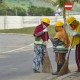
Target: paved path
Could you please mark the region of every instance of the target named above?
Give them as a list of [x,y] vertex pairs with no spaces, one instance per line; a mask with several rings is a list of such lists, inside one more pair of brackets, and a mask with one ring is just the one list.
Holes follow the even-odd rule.
[[[33,38],[32,36],[24,35],[26,36],[21,35],[11,34],[12,35],[8,34],[1,34],[0,37],[0,80],[54,80],[61,79],[61,77],[51,75],[51,73],[43,73],[37,74],[33,73],[32,67],[33,53],[33,43],[32,45],[33,41],[32,42]],[[48,44],[48,48],[49,56],[51,60],[53,68],[53,72],[55,71],[56,67],[56,65],[53,51],[51,47],[53,46],[49,43]],[[76,65],[73,64],[75,64],[74,51],[74,50],[71,51],[70,60],[70,66],[69,66],[71,71],[74,71],[72,72],[71,72],[72,74],[76,69]]]

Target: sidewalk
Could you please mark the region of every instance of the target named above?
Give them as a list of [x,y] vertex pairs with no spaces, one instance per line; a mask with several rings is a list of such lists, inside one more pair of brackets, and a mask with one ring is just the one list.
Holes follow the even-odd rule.
[[80,72],[75,72],[77,68],[75,64],[72,65],[70,65],[69,68],[71,72],[67,74],[62,76],[57,76],[56,78],[52,77],[54,78],[50,80],[80,80]]
[[71,72],[65,75],[61,76],[53,75],[50,73],[33,73],[33,74],[28,76],[24,75],[23,77],[11,79],[9,80],[80,80],[80,72],[75,72],[77,68],[76,69],[76,65],[70,65],[69,68]]
[[35,73],[32,75],[28,76],[24,76],[20,78],[12,79],[10,80],[80,80],[80,72],[73,72],[71,73],[70,73],[66,75],[62,76],[52,75],[48,73]]
[[[53,75],[52,75],[49,73],[33,73],[32,75],[26,76],[27,75],[20,77],[15,78],[13,79],[9,79],[12,80],[49,80],[53,79]],[[54,75],[54,77],[55,77],[55,76]]]
[[54,80],[80,80],[80,72],[72,72],[74,73],[70,73],[66,75],[59,77],[56,79],[51,79]]
[[[27,76],[25,75],[20,77],[16,77],[13,79],[9,79],[12,80],[80,80],[80,73],[75,72],[77,68],[76,69],[76,65],[72,64],[74,65],[70,65],[69,68],[71,72],[65,75],[61,76],[53,75],[50,73],[34,73],[31,75]],[[52,47],[52,45],[50,41],[49,40],[48,47],[48,48]],[[53,70],[54,72],[54,69]]]

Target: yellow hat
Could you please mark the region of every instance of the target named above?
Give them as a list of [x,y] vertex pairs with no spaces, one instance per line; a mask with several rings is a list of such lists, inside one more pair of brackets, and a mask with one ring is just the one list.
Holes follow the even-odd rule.
[[50,19],[48,17],[44,17],[44,19],[43,17],[41,21],[46,23],[49,24],[50,24]]
[[64,26],[64,23],[60,21],[57,21],[55,24],[56,27],[60,26]]
[[67,20],[68,24],[70,24],[75,20],[77,20],[72,16],[68,17]]

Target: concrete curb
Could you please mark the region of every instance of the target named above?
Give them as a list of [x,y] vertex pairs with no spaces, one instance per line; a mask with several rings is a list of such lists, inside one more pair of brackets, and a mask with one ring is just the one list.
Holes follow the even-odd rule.
[[71,72],[73,73],[69,73],[65,75],[61,76],[60,76],[55,80],[63,80],[69,76],[77,72]]
[[64,79],[71,75],[75,73],[77,72],[75,72],[77,67],[76,68],[76,64],[71,64],[73,65],[69,65],[70,73],[68,73],[62,76],[56,75],[52,75],[52,77],[48,77],[47,79],[44,80],[66,80]]
[[54,75],[48,77],[43,80],[66,80],[64,79],[71,75],[77,72],[72,72],[67,74],[66,74],[62,76]]

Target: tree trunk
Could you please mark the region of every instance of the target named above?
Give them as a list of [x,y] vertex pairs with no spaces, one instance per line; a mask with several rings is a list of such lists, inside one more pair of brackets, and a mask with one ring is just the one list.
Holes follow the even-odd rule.
[[71,3],[74,4],[74,0],[70,0]]
[[65,29],[67,24],[66,19],[66,11],[63,7],[63,15],[64,23]]

